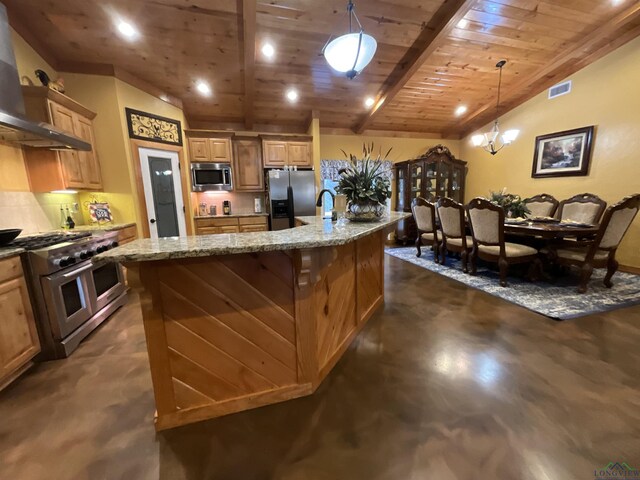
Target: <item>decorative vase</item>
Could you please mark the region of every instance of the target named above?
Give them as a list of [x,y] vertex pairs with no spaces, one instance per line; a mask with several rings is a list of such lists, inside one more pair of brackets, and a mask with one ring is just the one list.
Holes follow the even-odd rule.
[[383,205],[378,202],[367,201],[363,202],[349,202],[346,218],[353,222],[371,222],[379,220],[383,215],[385,209]]

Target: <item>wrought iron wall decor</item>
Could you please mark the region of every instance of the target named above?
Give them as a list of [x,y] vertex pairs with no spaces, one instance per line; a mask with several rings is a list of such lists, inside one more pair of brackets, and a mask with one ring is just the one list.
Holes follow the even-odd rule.
[[131,138],[150,141],[160,143],[182,146],[182,131],[180,121],[128,108],[125,108],[130,139]]

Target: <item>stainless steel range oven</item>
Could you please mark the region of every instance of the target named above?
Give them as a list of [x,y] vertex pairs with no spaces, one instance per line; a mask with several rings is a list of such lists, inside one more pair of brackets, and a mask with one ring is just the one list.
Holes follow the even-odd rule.
[[[38,327],[42,350],[42,358],[46,359],[67,357],[89,333],[126,302],[127,296],[122,268],[119,264],[103,262],[92,263],[91,259],[93,255],[117,246],[115,231],[91,236],[66,235],[56,241],[55,237],[43,246],[32,243],[23,259],[28,275],[28,283]],[[30,241],[35,242],[46,237],[33,237]]]

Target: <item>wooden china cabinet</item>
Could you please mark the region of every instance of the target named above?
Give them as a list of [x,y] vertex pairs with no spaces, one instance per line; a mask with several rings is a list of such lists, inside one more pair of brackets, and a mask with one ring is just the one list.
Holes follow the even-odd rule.
[[[411,203],[413,199],[421,197],[431,202],[435,202],[442,197],[448,197],[458,202],[464,202],[464,193],[466,173],[466,162],[455,158],[448,148],[442,145],[437,145],[418,158],[401,162],[395,163],[395,195],[396,207],[397,211],[411,212]],[[396,239],[402,243],[415,242],[417,232],[414,219],[410,217],[397,223]]]

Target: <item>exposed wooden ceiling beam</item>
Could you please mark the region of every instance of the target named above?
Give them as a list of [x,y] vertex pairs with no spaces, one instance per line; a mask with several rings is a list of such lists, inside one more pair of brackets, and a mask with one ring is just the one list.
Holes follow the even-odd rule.
[[[640,28],[636,27],[624,34],[607,41],[611,36],[630,23],[640,21],[640,2],[637,3],[622,11],[608,22],[604,23],[586,38],[577,43],[571,48],[558,55],[550,62],[533,75],[529,75],[516,84],[501,92],[501,115],[513,109],[593,62],[640,35]],[[444,132],[443,136],[448,137],[454,135],[461,138],[493,120],[495,103],[492,101],[473,112],[461,121],[454,131]]]
[[366,130],[385,105],[389,104],[434,51],[445,42],[447,37],[452,30],[478,0],[447,0],[442,5],[399,63],[389,76],[378,96],[378,100],[376,104],[355,129],[356,133],[360,134]]
[[243,46],[244,82],[244,98],[243,103],[244,125],[247,130],[253,129],[254,117],[255,73],[256,37],[256,0],[242,0]]

